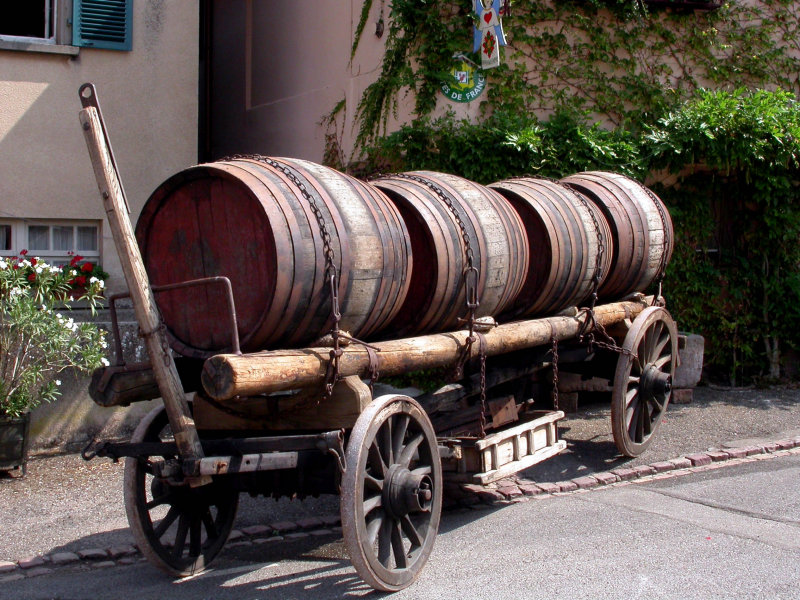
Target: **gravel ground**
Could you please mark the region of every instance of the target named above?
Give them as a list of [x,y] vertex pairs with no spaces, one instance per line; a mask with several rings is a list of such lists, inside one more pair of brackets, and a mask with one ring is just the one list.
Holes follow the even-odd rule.
[[[784,439],[800,434],[800,389],[782,387],[744,390],[697,388],[691,404],[672,405],[651,447],[636,460],[624,459],[617,454],[610,433],[609,410],[604,406],[587,406],[561,421],[560,434],[569,444],[563,454],[521,474],[535,481],[559,481],[627,465],[649,464],[694,452],[746,444],[755,439]],[[122,481],[123,465],[102,458],[86,463],[77,455],[34,458],[29,462],[27,477],[20,479],[0,474],[0,560],[13,561],[37,555],[90,548],[108,548],[132,543],[123,506]],[[300,501],[253,499],[243,495],[235,528],[252,525],[338,513],[338,497],[328,496]]]

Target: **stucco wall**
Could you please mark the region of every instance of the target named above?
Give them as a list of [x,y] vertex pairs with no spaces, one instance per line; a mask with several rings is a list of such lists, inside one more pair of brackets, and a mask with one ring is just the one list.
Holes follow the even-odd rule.
[[[102,207],[77,114],[81,107],[76,90],[85,82],[95,83],[130,205],[134,222],[151,191],[169,175],[196,162],[197,148],[199,12],[196,0],[138,0],[133,3],[133,51],[125,52],[81,48],[77,56],[0,49],[0,218],[104,219]],[[101,262],[110,275],[109,290],[125,289],[109,228],[102,224]]]

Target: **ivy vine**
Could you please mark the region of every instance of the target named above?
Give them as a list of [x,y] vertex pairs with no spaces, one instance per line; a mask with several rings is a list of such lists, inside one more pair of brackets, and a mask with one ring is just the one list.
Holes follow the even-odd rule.
[[[643,180],[649,173],[652,188],[668,202],[676,227],[676,249],[668,273],[668,299],[683,328],[705,335],[707,375],[713,380],[735,384],[782,377],[786,351],[800,350],[800,142],[800,4],[794,0],[725,1],[715,10],[687,10],[703,0],[547,0],[514,3],[503,24],[508,42],[501,66],[486,72],[488,84],[478,121],[457,120],[451,113],[434,119],[440,82],[448,75],[455,54],[472,46],[472,1],[392,0],[386,50],[380,78],[366,89],[356,110],[357,135],[355,155],[362,175],[377,170],[433,169],[455,173],[483,183],[527,173],[557,177],[582,170],[595,169],[619,171]],[[413,95],[415,120],[387,135],[387,122],[407,94]],[[343,101],[327,116],[331,124],[345,107]],[[365,24],[371,2],[367,0],[361,19]]]
[[[487,71],[488,91],[480,106],[485,117],[499,111],[513,114],[569,111],[591,115],[595,120],[637,132],[701,87],[720,88],[783,88],[797,93],[800,77],[796,53],[800,51],[800,5],[792,0],[727,1],[716,11],[681,10],[682,1],[675,1],[676,8],[648,5],[646,0],[545,0],[534,2],[514,2],[503,23],[508,43],[501,66]],[[453,65],[453,55],[471,49],[473,17],[471,0],[391,0],[385,56],[379,78],[366,89],[356,109],[357,135],[356,154],[385,131],[389,117],[396,113],[399,101],[411,93],[417,118],[432,114],[437,104],[437,90]],[[363,5],[352,54],[363,32],[373,0],[367,0]]]

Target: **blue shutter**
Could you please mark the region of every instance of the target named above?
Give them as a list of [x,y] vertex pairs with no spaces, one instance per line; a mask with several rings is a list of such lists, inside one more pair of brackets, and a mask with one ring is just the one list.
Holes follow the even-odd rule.
[[132,6],[133,0],[73,0],[73,45],[83,47],[129,51],[132,47]]

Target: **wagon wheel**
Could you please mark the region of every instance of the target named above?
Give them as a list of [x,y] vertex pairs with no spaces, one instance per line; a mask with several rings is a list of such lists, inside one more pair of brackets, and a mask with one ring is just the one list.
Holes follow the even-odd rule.
[[677,365],[678,351],[678,337],[675,323],[667,311],[660,307],[647,307],[634,321],[623,342],[623,353],[618,357],[612,394],[611,413],[613,437],[619,451],[629,457],[638,456],[647,448],[664,415],[671,396],[672,379]]
[[415,400],[404,396],[387,395],[375,399],[358,418],[350,436],[346,453],[346,471],[343,475],[341,497],[341,516],[344,540],[356,571],[370,585],[377,590],[389,592],[401,590],[411,584],[421,572],[432,550],[439,524],[442,500],[442,472],[435,432],[425,412]]
[[[176,454],[171,456],[128,457],[125,462],[124,481],[125,508],[134,539],[141,552],[151,563],[172,576],[183,577],[202,571],[221,550],[232,528],[238,505],[238,493],[218,478],[209,484],[194,488],[188,485],[171,485],[164,480],[153,476],[155,464],[166,459],[177,458]],[[150,412],[137,427],[131,439],[133,443],[144,442],[169,441],[173,439],[165,410],[159,407]]]

